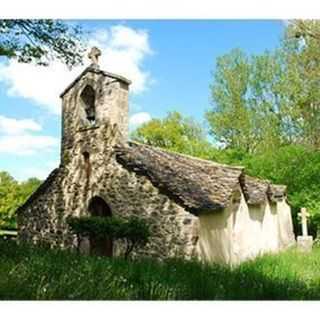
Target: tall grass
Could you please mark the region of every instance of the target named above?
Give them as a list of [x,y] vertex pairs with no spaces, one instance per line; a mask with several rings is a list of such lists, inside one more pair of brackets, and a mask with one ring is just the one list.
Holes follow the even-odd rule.
[[79,255],[66,251],[52,250],[24,245],[18,245],[12,241],[0,241],[0,300],[70,300],[101,300],[227,300],[320,299],[320,249],[315,249],[311,255],[300,254],[293,250],[277,255],[264,256],[250,262],[245,263],[234,269],[224,266],[203,264],[195,261],[187,261],[171,259],[163,262],[147,259],[136,261],[126,261],[122,259],[111,259]]

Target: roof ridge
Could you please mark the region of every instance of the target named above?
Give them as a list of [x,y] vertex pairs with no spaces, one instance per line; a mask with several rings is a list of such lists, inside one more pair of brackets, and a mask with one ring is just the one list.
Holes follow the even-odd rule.
[[243,166],[236,166],[220,163],[210,160],[208,160],[193,156],[174,151],[170,150],[168,150],[158,147],[152,146],[142,143],[135,141],[129,141],[129,145],[134,144],[138,146],[141,146],[156,150],[161,152],[164,153],[175,155],[179,157],[198,161],[209,165],[232,169],[243,171],[246,168]]

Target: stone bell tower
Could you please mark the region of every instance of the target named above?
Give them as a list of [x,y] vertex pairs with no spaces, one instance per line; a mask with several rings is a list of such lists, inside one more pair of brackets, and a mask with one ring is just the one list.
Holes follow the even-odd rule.
[[75,143],[81,141],[84,145],[87,143],[84,138],[80,140],[79,135],[92,135],[103,128],[112,128],[117,131],[119,138],[125,142],[128,137],[128,94],[130,81],[124,77],[101,70],[98,63],[98,59],[102,52],[98,48],[93,47],[88,55],[92,62],[90,66],[85,69],[63,92],[60,96],[62,99],[62,132],[61,155],[61,162],[63,163],[70,153],[69,151],[75,147]]

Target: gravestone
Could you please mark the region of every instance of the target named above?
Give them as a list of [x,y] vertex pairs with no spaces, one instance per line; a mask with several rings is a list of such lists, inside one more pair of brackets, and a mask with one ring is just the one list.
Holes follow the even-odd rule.
[[308,235],[307,222],[307,217],[309,217],[309,213],[307,212],[306,208],[301,208],[301,212],[298,214],[301,218],[302,230],[302,236],[298,236],[297,239],[298,250],[302,252],[311,252],[313,244],[313,237]]

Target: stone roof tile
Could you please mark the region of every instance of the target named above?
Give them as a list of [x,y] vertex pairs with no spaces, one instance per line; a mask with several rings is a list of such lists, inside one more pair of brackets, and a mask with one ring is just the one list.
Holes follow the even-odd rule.
[[180,154],[159,149],[141,144],[130,142],[127,146],[118,146],[116,149],[116,160],[126,168],[139,174],[148,177],[155,187],[156,187],[162,192],[193,213],[218,210],[226,207],[234,191],[239,185],[239,178],[243,171],[243,167],[233,167]]
[[256,178],[248,176],[249,175],[243,175],[240,180],[240,181],[244,195],[246,200],[249,205],[258,205],[264,202],[267,198],[269,187],[269,181]]
[[279,201],[286,197],[287,193],[287,186],[283,185],[279,185],[271,184],[270,185],[269,189],[268,194],[270,201],[275,202]]

